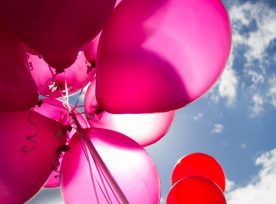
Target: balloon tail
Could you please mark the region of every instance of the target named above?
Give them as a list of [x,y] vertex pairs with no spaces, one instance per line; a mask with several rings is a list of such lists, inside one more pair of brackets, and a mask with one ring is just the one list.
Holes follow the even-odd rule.
[[32,113],[34,112],[30,111],[27,116],[27,119],[30,124],[34,127],[35,131],[35,133],[31,135],[26,136],[26,140],[28,141],[28,144],[23,146],[22,148],[21,146],[21,152],[26,153],[28,153],[34,151],[36,147],[36,141],[35,139],[39,133],[39,129],[37,124],[32,120]]
[[[79,138],[84,142],[90,153],[98,171],[101,180],[104,178],[109,186],[112,192],[120,204],[129,204],[129,203],[125,195],[115,179],[112,175],[108,168],[100,156],[95,147],[86,133],[82,128],[76,117],[76,115],[72,112],[71,111],[71,116],[76,125]],[[104,194],[104,191],[108,192],[105,185],[103,181],[102,180],[102,185],[103,183],[105,189],[100,188],[102,192],[105,197],[110,199],[109,194],[108,196]],[[89,157],[87,157],[89,161],[90,163]],[[91,166],[90,164],[90,168],[91,170]],[[91,177],[93,176],[92,174]]]

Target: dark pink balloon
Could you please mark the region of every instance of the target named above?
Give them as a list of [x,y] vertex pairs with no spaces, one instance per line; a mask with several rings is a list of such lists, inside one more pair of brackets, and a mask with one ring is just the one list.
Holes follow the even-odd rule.
[[24,203],[37,193],[46,181],[55,165],[59,156],[58,148],[62,146],[66,141],[66,137],[63,131],[63,126],[57,122],[32,111],[27,111],[23,112],[18,112],[0,113],[0,128],[1,132],[0,141],[0,158],[1,162],[0,175],[0,203],[9,203],[11,204]]
[[27,60],[25,54],[15,36],[0,22],[0,72],[1,70],[0,79],[1,82],[0,87],[0,93],[1,97],[0,104],[0,111],[18,111],[27,110],[34,106],[38,99],[38,93],[37,88],[30,74],[28,69]]
[[44,0],[40,1],[32,0],[27,1],[15,0],[5,0],[0,2],[0,16],[3,20],[18,36],[26,45],[41,54],[46,61],[53,67],[59,69],[63,69],[68,67],[75,61],[78,51],[98,34],[110,15],[115,5],[115,0],[66,0],[68,1]]
[[71,66],[60,73],[56,73],[55,69],[49,67],[49,66],[40,56],[28,54],[28,60],[31,73],[41,95],[46,96],[55,97],[59,97],[65,94],[65,89],[67,84],[68,93],[71,95],[75,93],[82,89],[88,82],[94,78],[95,70],[91,65],[86,59],[83,53],[84,52],[80,52],[75,62]]
[[112,114],[100,109],[95,96],[95,82],[92,82],[89,86],[86,92],[85,99],[85,109],[86,117],[91,127],[103,128],[119,132],[133,139],[142,146],[146,146],[154,143],[161,139],[168,131],[171,125],[175,115],[175,111],[171,111],[162,113],[142,114]]
[[98,44],[99,42],[100,34],[98,34],[94,39],[82,48],[82,50],[87,60],[91,65],[93,67],[97,66],[96,65],[96,57]]
[[154,1],[142,0],[124,0],[115,9],[109,21],[102,31],[97,54],[97,80],[96,93],[99,104],[107,111],[113,113],[141,113],[164,112],[180,108],[194,101],[208,90],[218,78],[223,70],[229,55],[231,44],[231,29],[228,14],[221,0],[158,0]]
[[[34,108],[34,111],[39,113],[62,124],[63,126],[67,126],[71,125],[72,129],[72,130],[68,129],[67,136],[70,139],[76,132],[75,128],[73,124],[73,121],[69,114],[70,113],[63,105],[61,101],[54,99],[50,98],[46,98],[42,100],[42,104]],[[63,149],[63,151],[59,159],[55,168],[52,172],[44,186],[46,188],[55,188],[60,186],[60,165],[62,161],[63,157],[63,155],[66,151],[66,149]],[[88,126],[87,122],[77,109],[74,109],[74,113],[76,114],[78,121],[83,128],[87,128]],[[68,148],[68,146],[64,146],[63,148]]]
[[[155,166],[151,158],[143,148],[131,139],[119,133],[108,130],[94,128],[96,129],[88,129],[84,131],[89,137],[106,165],[131,204],[156,204],[160,202],[160,180]],[[82,143],[78,136],[75,134],[70,143],[71,150],[65,154],[61,169],[62,173],[61,188],[63,197],[66,204],[85,203],[97,203],[97,195],[100,203],[107,203],[106,198],[110,198],[110,203],[119,203],[111,191],[109,185],[105,182],[105,187],[101,184],[102,192],[99,187],[98,183],[102,184],[103,175],[101,178],[90,156],[91,171],[91,175],[88,161],[82,149]],[[93,181],[94,180],[95,187],[94,188]]]

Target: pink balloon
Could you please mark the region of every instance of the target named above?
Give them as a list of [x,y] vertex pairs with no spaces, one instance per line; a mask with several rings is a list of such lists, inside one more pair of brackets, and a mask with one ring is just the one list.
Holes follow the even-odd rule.
[[24,52],[21,48],[19,43],[16,39],[14,35],[0,22],[0,71],[1,69],[0,79],[1,83],[0,88],[0,93],[1,97],[0,104],[0,111],[18,111],[27,110],[34,106],[38,99],[38,93],[37,88],[28,70],[27,62],[26,57]]
[[31,73],[41,95],[46,96],[55,97],[59,97],[65,94],[65,80],[66,82],[68,91],[70,95],[75,93],[82,89],[90,80],[94,79],[95,69],[93,66],[92,68],[90,64],[85,58],[83,52],[80,52],[77,59],[74,64],[60,73],[56,73],[55,69],[49,67],[49,66],[43,59],[36,55],[28,54],[28,60],[30,68]]
[[85,99],[85,110],[86,116],[91,127],[102,128],[112,130],[123,134],[133,139],[142,146],[146,146],[154,143],[161,139],[168,131],[171,125],[175,115],[175,111],[166,112],[162,113],[142,114],[112,114],[101,110],[96,100],[95,93],[95,82],[92,82],[89,86],[86,92]]
[[[108,130],[94,128],[96,129],[86,129],[85,132],[89,137],[113,176],[131,204],[155,204],[159,203],[160,197],[160,180],[155,166],[151,158],[143,148],[131,139],[119,133]],[[92,159],[90,158],[91,169],[94,176],[91,178],[88,162],[81,146],[81,142],[78,136],[76,134],[72,139],[70,143],[71,150],[65,155],[62,165],[62,176],[61,185],[62,195],[66,204],[74,203],[97,203],[96,191],[97,192],[98,200],[102,203],[106,203],[106,197],[110,196],[110,203],[118,203],[110,189],[109,185],[105,183],[105,187],[101,184],[102,192],[99,187],[98,183],[102,184],[101,179],[95,166]],[[94,180],[95,187],[94,189],[92,180]],[[107,191],[105,198],[103,192]]]
[[143,0],[124,0],[115,9],[109,21],[102,31],[97,54],[97,80],[96,93],[99,104],[105,110],[112,113],[141,113],[164,112],[180,108],[194,101],[208,90],[218,78],[226,63],[231,47],[231,29],[228,14],[221,0],[172,0],[168,1],[160,0],[153,1]]
[[63,69],[69,67],[75,60],[78,52],[81,48],[95,37],[100,31],[103,25],[107,20],[113,10],[115,4],[115,0],[69,0],[65,1],[47,0],[40,1],[32,0],[27,1],[15,0],[6,0],[0,2],[0,17],[18,36],[27,46],[39,52],[48,63],[53,67],[59,69]]
[[24,203],[37,193],[46,181],[55,165],[59,156],[58,148],[65,143],[66,137],[63,130],[63,126],[55,121],[45,117],[33,111],[27,111],[23,112],[18,112],[0,113],[0,127],[1,131],[0,144],[1,165],[0,172],[0,203],[7,203],[11,204]]
[[[50,98],[46,98],[42,100],[42,104],[38,106],[36,106],[33,110],[41,114],[62,124],[65,126],[71,125],[73,122],[69,114],[69,111],[63,106],[62,102],[55,99]],[[55,188],[60,186],[60,165],[62,161],[63,157],[63,154],[61,154],[55,168],[52,172],[44,186],[46,188]],[[74,112],[76,114],[78,121],[83,128],[87,128],[88,126],[86,119],[81,115],[77,109],[75,109]],[[68,136],[66,136],[70,139],[76,132],[76,130],[72,126],[72,130],[68,129]],[[68,146],[63,146],[61,150],[63,150],[64,154],[68,149]]]

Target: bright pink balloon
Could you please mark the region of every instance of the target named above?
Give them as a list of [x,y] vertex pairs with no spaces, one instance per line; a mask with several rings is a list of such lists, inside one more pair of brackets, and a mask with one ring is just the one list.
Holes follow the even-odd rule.
[[171,125],[176,111],[172,111],[163,113],[141,114],[113,114],[106,112],[101,109],[99,113],[99,107],[96,100],[95,93],[95,82],[92,82],[88,88],[86,92],[85,99],[85,108],[86,116],[91,127],[103,128],[119,132],[133,139],[142,146],[146,146],[154,143],[161,139],[168,131]]
[[215,183],[220,187],[222,191],[225,191],[226,178],[222,167],[221,166],[214,158],[209,155],[202,153],[195,153],[185,156],[179,160],[174,168],[172,176],[172,184],[176,183],[178,181],[183,178],[185,178],[191,176],[199,176],[207,178],[211,180]]
[[1,97],[0,104],[0,111],[18,111],[27,110],[34,106],[38,99],[38,93],[37,88],[30,74],[28,69],[26,57],[24,52],[21,48],[19,43],[14,35],[0,22],[0,72],[1,70],[0,79],[1,83],[0,88],[0,93]]
[[84,52],[80,52],[76,61],[71,66],[60,73],[56,73],[55,69],[49,67],[49,66],[43,59],[36,55],[28,54],[28,60],[31,73],[41,95],[46,96],[55,97],[59,97],[65,94],[65,79],[66,81],[69,94],[73,94],[82,89],[90,80],[94,79],[95,70],[86,59],[83,53]]
[[115,0],[66,0],[68,1],[44,0],[40,1],[34,0],[25,1],[17,0],[5,0],[0,2],[0,16],[3,20],[18,36],[27,46],[39,52],[48,63],[53,67],[59,69],[63,69],[68,67],[75,61],[78,51],[98,34],[110,15],[115,5]]
[[172,187],[167,198],[166,204],[226,204],[226,200],[223,193],[219,187],[214,183],[210,180],[203,177],[189,177],[180,180]]
[[27,111],[23,112],[18,112],[0,113],[0,128],[1,132],[0,143],[0,158],[1,162],[0,175],[0,203],[6,203],[13,204],[24,203],[37,193],[46,181],[55,165],[59,156],[58,148],[64,144],[66,140],[66,136],[63,132],[63,126],[55,121],[45,117],[33,111]]
[[226,63],[231,47],[231,30],[229,18],[221,0],[157,0],[153,1],[143,0],[124,0],[115,9],[109,21],[102,31],[97,54],[97,80],[96,93],[99,104],[107,111],[113,113],[141,113],[164,112],[180,108],[194,101],[208,90],[218,78]]
[[[88,129],[84,131],[89,137],[113,176],[131,204],[158,204],[160,199],[160,180],[155,166],[151,158],[143,148],[131,139],[119,133],[113,131],[102,129]],[[98,183],[102,184],[101,179],[95,166],[92,159],[90,157],[90,161],[93,178],[91,176],[87,159],[82,149],[79,137],[76,134],[72,139],[70,143],[71,150],[65,155],[62,165],[62,176],[61,185],[62,195],[66,204],[85,203],[97,203],[97,200],[95,190],[96,190],[98,198],[101,203],[107,203],[105,198],[99,187]],[[108,194],[110,197],[110,203],[118,203],[110,189],[107,183],[105,184]],[[95,188],[94,189],[92,179],[94,179]],[[102,186],[103,192],[105,192],[104,187]]]
[[[70,116],[68,110],[63,106],[62,102],[55,99],[50,98],[46,98],[42,100],[42,104],[38,106],[36,106],[33,110],[43,115],[60,123],[64,126],[72,125],[73,121]],[[52,172],[44,186],[46,188],[55,188],[60,186],[60,165],[61,163],[63,158],[62,154],[59,159],[55,168]],[[83,128],[87,128],[88,126],[87,122],[83,116],[81,115],[77,109],[75,109],[74,112],[76,114],[78,121]],[[66,136],[70,139],[76,132],[76,131],[73,126],[71,131],[68,130],[68,136]],[[64,146],[64,148],[68,148],[68,146]],[[64,149],[64,154],[66,151],[66,149]]]

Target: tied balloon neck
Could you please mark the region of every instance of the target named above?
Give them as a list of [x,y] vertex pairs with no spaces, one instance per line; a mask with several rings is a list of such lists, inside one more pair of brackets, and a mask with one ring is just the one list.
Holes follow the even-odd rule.
[[91,113],[85,113],[87,119],[93,121],[91,122],[96,122],[100,121],[101,118],[104,112],[104,109],[98,106],[95,106],[94,109],[95,110]]
[[63,152],[68,152],[70,150],[70,146],[66,144],[64,145],[63,145],[59,147],[58,148],[56,151],[57,154],[59,154]]
[[67,133],[71,132],[72,128],[72,126],[71,125],[67,125],[65,126],[61,129],[62,130],[57,131],[56,136],[59,138],[65,135],[67,135]]
[[44,101],[40,100],[37,102],[37,106],[40,107],[42,106],[43,102]]
[[92,59],[94,60],[86,61],[87,67],[87,74],[90,74],[93,70],[94,68],[95,70],[96,64],[96,60]]
[[56,70],[56,75],[66,72],[65,71],[64,69],[56,69],[55,72]]

